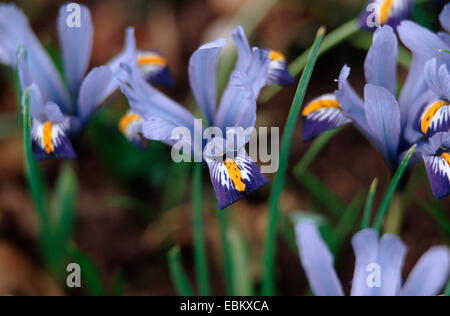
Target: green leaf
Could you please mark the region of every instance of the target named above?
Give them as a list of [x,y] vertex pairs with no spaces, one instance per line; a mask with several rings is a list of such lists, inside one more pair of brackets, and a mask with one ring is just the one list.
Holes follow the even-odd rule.
[[184,270],[181,258],[180,250],[179,246],[174,246],[168,253],[168,261],[170,273],[171,277],[176,289],[178,294],[182,296],[193,296],[193,291],[188,278]]
[[440,52],[449,53],[450,53],[450,51],[449,50],[445,50],[441,49]]
[[[328,34],[323,40],[323,44],[319,51],[319,56],[325,53],[337,45],[341,43],[352,36],[358,32],[360,32],[360,28],[356,19],[353,19],[344,24]],[[311,51],[310,49],[306,50],[306,51],[290,64],[289,69],[290,73],[295,77],[299,75],[306,65]],[[262,94],[260,100],[264,103],[268,101],[282,89],[278,86],[273,86],[266,89]]]
[[449,281],[444,292],[444,296],[449,297],[450,295],[450,281]]
[[227,295],[234,296],[233,270],[236,269],[233,265],[232,256],[229,238],[229,231],[230,229],[228,223],[228,219],[230,210],[229,208],[218,212],[218,218],[223,258],[223,268],[224,272]]
[[374,200],[375,195],[377,190],[378,183],[378,179],[374,179],[370,187],[366,201],[363,218],[361,226],[361,230],[368,228],[370,224],[371,217]]
[[195,163],[194,167],[193,184],[193,218],[194,262],[195,267],[197,284],[199,289],[200,296],[207,296],[211,295],[211,290],[209,280],[208,266],[207,261],[204,230],[203,221],[202,196],[202,175],[203,167],[202,163]]
[[373,226],[379,233],[385,217],[391,200],[407,167],[408,167],[410,161],[415,151],[417,146],[415,144],[407,153],[404,158],[402,162],[397,170],[385,195],[374,222]]
[[276,235],[278,219],[278,204],[283,188],[286,176],[291,145],[295,128],[300,114],[301,108],[308,85],[316,62],[318,57],[319,51],[325,32],[325,28],[320,28],[318,32],[314,43],[312,47],[310,57],[300,80],[287,121],[281,143],[279,170],[275,176],[269,201],[269,213],[268,226],[264,249],[263,263],[264,275],[262,290],[263,295],[267,296],[275,293],[274,281],[276,241]]
[[90,296],[104,296],[106,292],[105,291],[102,282],[100,274],[97,268],[90,258],[80,249],[76,245],[71,245],[68,249],[70,255],[75,264],[76,263],[79,264],[81,269],[81,276],[85,283],[87,291]]

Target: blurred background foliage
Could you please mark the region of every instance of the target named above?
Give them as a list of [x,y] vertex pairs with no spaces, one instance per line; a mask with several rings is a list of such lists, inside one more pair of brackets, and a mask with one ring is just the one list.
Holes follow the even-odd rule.
[[[71,162],[49,161],[41,164],[48,192],[39,194],[48,198],[49,209],[47,245],[42,239],[46,225],[36,209],[27,184],[23,166],[26,155],[23,149],[14,83],[14,73],[4,67],[0,69],[0,294],[145,295],[170,295],[178,293],[196,293],[193,258],[192,237],[192,165],[171,163],[169,147],[153,142],[145,153],[136,149],[118,132],[117,123],[129,106],[121,94],[95,117],[78,146],[78,160]],[[195,109],[187,78],[187,65],[190,56],[201,43],[222,36],[228,36],[237,24],[243,24],[252,44],[285,52],[290,63],[310,47],[319,26],[324,25],[329,32],[358,16],[365,3],[360,0],[130,0],[81,1],[92,11],[95,35],[91,67],[104,64],[122,49],[125,27],[136,27],[137,44],[140,49],[155,49],[165,54],[177,84],[176,88],[163,91],[191,109]],[[379,178],[378,191],[385,193],[392,177],[381,157],[354,128],[348,127],[326,135],[312,145],[301,142],[301,127],[299,123],[294,134],[287,181],[280,200],[281,215],[275,271],[278,294],[301,295],[307,293],[307,285],[299,263],[292,227],[292,219],[309,217],[320,223],[322,234],[336,255],[339,275],[349,289],[354,259],[348,240],[360,227],[367,193],[374,178]],[[269,187],[263,189],[221,213],[217,212],[214,195],[208,181],[204,181],[203,204],[207,254],[213,294],[254,295],[261,284],[261,255],[267,220]],[[439,202],[432,199],[424,169],[419,166],[412,171],[403,192],[407,195],[401,235],[410,249],[406,263],[405,274],[429,246],[450,242],[449,199]],[[351,83],[360,93],[363,89],[363,60],[372,38],[369,33],[359,32],[319,58],[306,95],[305,101],[336,89],[335,79],[344,63],[352,67]],[[35,31],[58,65],[58,45],[55,25],[58,8],[64,2],[51,0],[15,1],[27,14]],[[291,87],[265,93],[259,105],[257,126],[284,126],[297,87]],[[437,29],[438,4],[418,0],[413,11],[413,19],[432,29]],[[69,261],[81,263],[85,283],[81,291],[64,287],[65,266]],[[233,45],[229,45],[220,61],[219,84],[226,83],[235,55]],[[404,80],[410,59],[409,52],[401,51],[399,72]],[[374,195],[374,205],[379,205],[383,194]],[[223,235],[228,239],[228,250],[223,252]],[[171,276],[180,276],[175,287]],[[227,262],[234,267],[227,271]]]

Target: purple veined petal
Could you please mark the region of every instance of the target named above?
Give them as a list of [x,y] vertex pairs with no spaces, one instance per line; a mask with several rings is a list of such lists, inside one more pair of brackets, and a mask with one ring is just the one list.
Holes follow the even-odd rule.
[[45,106],[45,110],[47,119],[53,123],[64,123],[67,119],[65,118],[58,105],[57,105],[53,102],[49,101]]
[[134,67],[123,64],[124,76],[120,81],[120,87],[122,92],[127,98],[132,110],[144,119],[148,117],[158,117],[169,121],[178,126],[183,126],[189,128],[193,133],[194,129],[194,121],[195,117],[188,111],[180,105],[151,86],[144,80],[136,66]]
[[428,61],[425,65],[425,70],[424,68],[425,76],[425,80],[429,88],[435,93],[437,97],[450,101],[450,75],[445,64],[438,64],[436,58],[431,59],[433,60]]
[[[45,105],[39,88],[35,83],[31,84],[29,88],[28,88],[30,92],[30,114],[33,119],[38,119],[36,120],[44,121],[48,118],[46,116]],[[25,93],[22,97],[23,98],[25,97]],[[25,102],[21,102],[22,105]]]
[[189,82],[195,98],[206,119],[209,124],[213,124],[214,117],[217,106],[216,76],[217,64],[219,55],[222,49],[226,44],[226,39],[220,39],[202,46],[191,56],[189,64]]
[[408,118],[411,123],[411,115],[416,119],[418,109],[416,108],[411,111],[412,104],[416,103],[417,99],[428,89],[424,77],[424,69],[425,61],[417,56],[413,55],[412,62],[410,66],[407,78],[400,94],[399,100],[400,108],[401,108],[402,126],[406,125]]
[[124,76],[124,71],[121,67],[121,64],[137,67],[137,55],[135,37],[134,32],[134,28],[126,28],[125,37],[125,43],[122,52],[112,59],[107,65],[111,70],[114,80],[109,81],[108,87],[104,91],[102,98],[107,99],[115,93],[119,88],[119,79]]
[[[80,86],[88,68],[93,44],[93,28],[90,11],[86,6],[74,3],[70,3],[62,6],[59,10],[58,21],[58,32],[65,72],[68,84],[73,97],[75,98],[78,94]],[[80,18],[73,18],[76,16]]]
[[143,124],[144,122],[142,118],[131,110],[130,110],[120,119],[119,124],[119,129],[129,141],[135,145],[138,149],[143,150],[147,149],[149,143],[143,136]]
[[104,92],[107,88],[110,82],[114,79],[111,71],[109,67],[105,66],[101,66],[91,70],[84,80],[81,86],[79,95],[78,100],[78,115],[82,121],[84,123],[88,121],[93,113],[102,103],[106,101],[104,98],[105,93]]
[[76,158],[76,154],[67,136],[70,126],[69,118],[60,123],[54,123],[49,121],[43,122],[33,119],[31,132],[32,140],[32,149],[35,159],[39,160],[50,159],[72,159]]
[[302,221],[295,226],[296,239],[299,251],[300,260],[312,290],[316,296],[343,296],[344,292],[334,267],[334,259],[330,251],[320,235],[320,234],[316,226],[312,222]]
[[3,57],[2,60],[7,62],[10,67],[16,67],[17,53],[19,46],[24,46],[27,51],[29,70],[31,81],[36,83],[40,88],[44,101],[52,100],[58,104],[65,110],[69,111],[71,108],[71,100],[68,92],[65,87],[61,77],[47,53],[31,29],[27,19],[21,10],[12,4],[0,4],[0,37],[2,40],[0,44]]
[[439,99],[432,99],[431,101],[425,104],[420,113],[418,124],[421,132],[428,137],[430,137],[438,133],[442,132],[446,132],[450,130],[450,103]]
[[245,33],[244,29],[239,25],[232,33],[232,39],[236,46],[238,50],[238,59],[236,63],[235,71],[246,72],[250,64],[251,60],[252,51]]
[[397,69],[398,47],[398,41],[393,29],[389,26],[383,26],[376,30],[373,37],[373,41],[366,58],[364,66],[365,74],[367,83],[380,86],[385,88],[395,95],[396,91]]
[[403,296],[432,296],[440,294],[440,293],[448,282],[450,274],[450,249],[446,246],[438,246],[430,249],[422,256],[410,274],[400,293]]
[[270,63],[265,84],[267,86],[275,84],[280,84],[278,85],[285,86],[294,85],[296,82],[295,78],[293,78],[289,71],[289,66],[284,55],[278,51],[272,50],[269,53]]
[[334,94],[325,94],[309,102],[302,110],[303,126],[303,141],[308,141],[326,131],[342,126],[351,122],[351,120],[344,115],[340,106]]
[[447,4],[442,11],[439,18],[440,18],[440,22],[442,27],[448,32],[450,33],[450,4]]
[[166,58],[159,53],[154,51],[139,51],[137,55],[138,65],[140,71],[145,80],[151,84],[163,86],[171,88],[175,87],[175,83],[173,78],[170,72]]
[[437,151],[435,154],[423,155],[424,160],[428,176],[429,181],[432,189],[433,194],[436,199],[441,199],[447,197],[450,193],[450,155],[447,151],[439,155]]
[[449,49],[448,45],[436,34],[421,26],[410,21],[403,21],[397,29],[400,38],[404,45],[408,47],[414,54],[423,60],[428,60],[433,58],[437,58],[439,63],[443,63],[450,64],[450,54],[439,51],[442,49]]
[[371,135],[375,141],[374,145],[382,152],[386,159],[392,167],[396,168],[401,129],[400,112],[400,108],[394,96],[385,88],[369,84],[365,85],[365,111],[367,123],[371,131]]
[[257,98],[262,88],[267,84],[267,80],[269,72],[271,62],[268,50],[260,49],[255,47],[252,51],[251,60],[249,67],[246,73],[248,82],[252,88],[253,94],[257,100]]
[[270,182],[261,172],[257,165],[246,153],[245,148],[240,148],[235,154],[230,157],[225,157],[222,155],[214,157],[205,154],[205,160],[209,168],[210,176],[216,195],[218,202],[218,208],[222,210],[238,201],[242,198],[249,195]]
[[[372,296],[374,293],[374,289],[368,281],[372,275],[369,275],[375,271],[371,270],[374,268],[373,264],[378,264],[379,237],[377,232],[373,229],[365,229],[354,235],[352,239],[352,245],[356,260],[351,292],[351,296]],[[377,280],[371,280],[372,283]]]
[[256,100],[251,86],[246,75],[246,74],[237,71],[232,74],[228,85],[223,95],[215,121],[215,125],[216,125],[224,130],[231,127],[242,127],[245,129],[254,126],[256,119]]
[[395,236],[388,234],[382,236],[379,244],[378,263],[381,269],[381,287],[373,289],[376,296],[398,296],[402,281],[401,274],[407,249],[401,239]]
[[412,6],[412,0],[369,0],[360,16],[359,21],[360,27],[365,30],[376,30],[377,26],[388,25],[394,28],[403,20],[409,17]]

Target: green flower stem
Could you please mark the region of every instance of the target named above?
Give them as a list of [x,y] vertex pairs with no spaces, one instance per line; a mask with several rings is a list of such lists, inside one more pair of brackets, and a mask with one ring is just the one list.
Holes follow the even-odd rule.
[[371,216],[374,200],[375,195],[377,190],[378,183],[378,179],[376,177],[372,183],[370,187],[365,206],[364,211],[363,218],[361,226],[361,230],[368,228],[370,224]]
[[[320,56],[331,49],[349,38],[360,30],[357,19],[352,19],[328,34],[323,40],[323,44],[320,49],[319,54]],[[308,49],[290,64],[289,70],[294,77],[297,77],[305,67],[309,56],[311,51]],[[268,101],[282,89],[278,86],[273,86],[266,89],[262,94],[260,98],[261,102],[264,103]]]
[[234,296],[233,268],[232,257],[229,239],[228,232],[229,231],[228,224],[228,220],[230,209],[225,209],[227,210],[218,211],[218,219],[220,232],[220,236],[222,247],[223,261],[223,265],[227,295]]
[[385,217],[389,207],[391,201],[403,175],[414,153],[417,146],[415,144],[408,152],[397,170],[393,178],[386,194],[376,216],[373,227],[379,232],[380,232]]
[[203,167],[202,163],[195,163],[193,181],[193,232],[194,254],[196,278],[200,296],[207,296],[211,295],[211,291],[210,287],[207,262],[205,241],[202,208],[202,173]]
[[286,124],[283,137],[281,142],[280,159],[280,165],[279,170],[275,176],[269,202],[269,212],[268,225],[263,260],[263,269],[264,269],[262,289],[262,294],[267,296],[275,294],[274,277],[275,263],[276,241],[276,235],[279,212],[278,207],[279,200],[281,195],[286,176],[291,145],[296,125],[300,114],[301,108],[308,85],[316,62],[318,57],[320,47],[325,34],[325,30],[322,26],[318,32],[314,43],[311,50],[310,56],[300,81]]
[[182,296],[193,296],[193,291],[188,278],[183,267],[179,246],[175,246],[169,251],[167,256],[168,260],[170,274],[178,294]]
[[385,222],[384,233],[389,233],[395,235],[401,235],[401,228],[403,220],[404,214],[404,209],[403,196],[398,191],[393,195],[386,217]]

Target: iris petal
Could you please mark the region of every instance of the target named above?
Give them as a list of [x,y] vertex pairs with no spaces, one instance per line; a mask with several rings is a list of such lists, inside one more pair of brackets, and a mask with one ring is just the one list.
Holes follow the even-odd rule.
[[442,11],[439,18],[442,26],[446,31],[450,33],[450,4],[447,4]]
[[88,68],[93,44],[93,28],[90,11],[85,5],[78,5],[80,9],[80,26],[70,27],[68,20],[73,13],[73,4],[62,5],[59,11],[58,22],[58,30],[66,76],[68,84],[74,98],[77,96],[80,86]]
[[436,154],[423,156],[428,176],[433,193],[434,197],[437,199],[442,199],[450,194],[450,156],[447,152],[440,155]]

